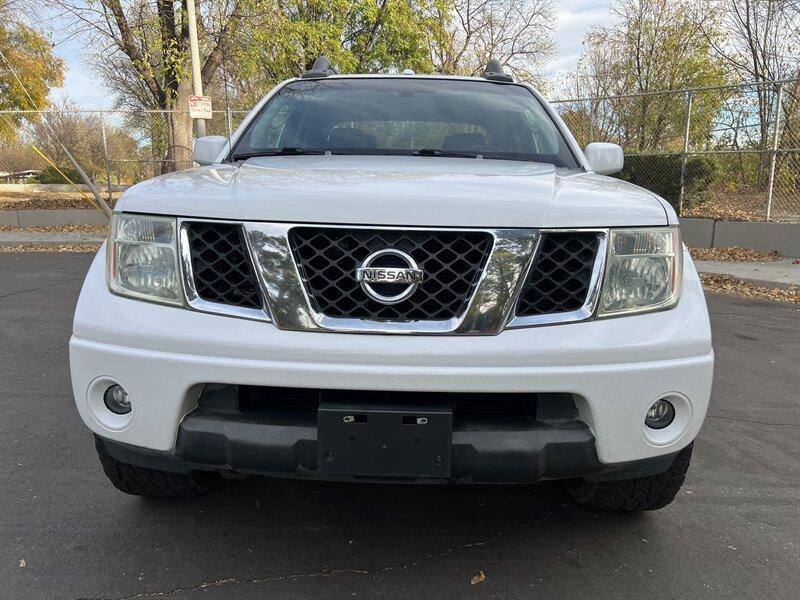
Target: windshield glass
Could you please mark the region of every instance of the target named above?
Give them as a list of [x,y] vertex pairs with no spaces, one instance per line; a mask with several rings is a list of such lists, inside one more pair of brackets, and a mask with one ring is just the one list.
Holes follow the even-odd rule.
[[232,152],[234,161],[260,154],[330,151],[339,154],[411,154],[435,156],[481,155],[485,158],[534,161],[572,169],[580,167],[558,129],[533,94],[523,86],[474,81],[431,79],[405,77],[380,79],[341,79],[298,81],[287,84],[268,103],[250,124]]

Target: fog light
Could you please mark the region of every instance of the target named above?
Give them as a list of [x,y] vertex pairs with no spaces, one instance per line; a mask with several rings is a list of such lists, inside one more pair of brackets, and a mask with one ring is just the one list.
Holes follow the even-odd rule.
[[122,386],[116,384],[109,387],[105,392],[103,397],[105,406],[113,413],[122,415],[131,412],[131,404],[127,393]]
[[659,399],[650,407],[646,415],[645,422],[646,426],[653,429],[663,429],[672,423],[675,417],[675,410],[672,404],[668,401],[664,399]]

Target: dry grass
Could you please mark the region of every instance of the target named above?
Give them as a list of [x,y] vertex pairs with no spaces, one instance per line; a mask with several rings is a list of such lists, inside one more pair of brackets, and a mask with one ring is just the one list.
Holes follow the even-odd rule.
[[[92,194],[88,192],[70,191],[48,192],[32,191],[17,192],[1,191],[0,196],[0,210],[46,210],[69,209],[97,209]],[[120,196],[121,192],[112,192],[112,206]],[[100,194],[104,201],[108,201],[107,194]]]

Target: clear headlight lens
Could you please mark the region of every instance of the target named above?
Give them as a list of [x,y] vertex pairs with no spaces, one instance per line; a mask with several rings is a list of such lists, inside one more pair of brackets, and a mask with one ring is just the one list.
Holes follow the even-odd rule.
[[682,247],[678,228],[611,230],[607,262],[599,308],[598,317],[668,308],[673,306],[680,297],[682,277]]
[[117,294],[169,304],[183,304],[183,294],[180,281],[177,253],[176,234],[176,220],[172,218],[126,215],[114,215],[109,238],[108,253],[108,280],[110,289]]

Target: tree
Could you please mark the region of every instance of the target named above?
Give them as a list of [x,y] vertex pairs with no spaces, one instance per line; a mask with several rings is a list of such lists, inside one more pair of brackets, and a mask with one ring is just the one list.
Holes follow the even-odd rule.
[[763,84],[754,87],[758,103],[759,137],[759,147],[767,148],[770,136],[770,124],[774,121],[776,87],[764,83],[800,77],[800,3],[795,0],[707,0],[707,6],[720,11],[723,16],[721,23],[724,33],[723,37],[708,35],[710,46],[719,58],[732,70],[736,77],[742,81]]
[[419,73],[479,74],[490,57],[497,58],[520,78],[531,80],[555,50],[550,34],[553,15],[550,0],[283,0],[262,3],[260,18],[248,22],[245,36],[253,42],[248,49],[235,55],[229,64],[235,80],[234,86],[243,106],[249,106],[276,82],[308,69],[319,55],[326,54],[341,72],[384,72],[409,68]]
[[[9,0],[0,0],[0,82],[0,110],[34,110],[47,108],[49,104],[48,94],[51,88],[62,86],[64,65],[62,60],[53,54],[51,44],[45,36],[23,23],[16,21],[14,8]],[[11,141],[16,138],[18,129],[23,120],[23,115],[7,114],[0,121],[0,141]],[[35,120],[37,115],[31,114],[26,116],[30,120]]]
[[64,99],[54,109],[43,114],[40,120],[32,125],[27,132],[33,141],[49,159],[62,169],[73,168],[63,145],[68,145],[69,152],[94,181],[103,169],[101,137],[95,133],[101,130],[100,117],[95,113],[81,111],[68,100]]
[[[202,53],[202,79],[204,89],[225,93],[218,74],[224,58],[235,91],[234,104],[250,106],[276,82],[309,69],[318,56],[326,53],[343,72],[386,69],[400,66],[428,70],[432,67],[428,50],[433,29],[438,26],[432,7],[443,0],[207,0],[197,5],[199,39]],[[186,111],[190,89],[186,0],[97,0],[90,4],[75,0],[48,0],[71,17],[72,33],[82,34],[98,48],[97,65],[111,88],[120,94],[119,106],[164,111],[165,126],[141,113],[133,119],[152,136],[151,150],[167,159],[162,169],[189,164],[192,126]]]
[[431,72],[434,68],[429,49],[441,33],[438,11],[450,5],[448,0],[269,0],[262,3],[258,16],[247,23],[244,36],[251,41],[247,48],[230,57],[229,66],[235,80],[234,87],[243,106],[250,106],[278,81],[295,76],[312,66],[316,58],[325,54],[342,73],[363,72],[381,72],[411,68],[418,72]]
[[476,75],[482,71],[490,58],[495,58],[522,80],[533,80],[543,67],[547,60],[555,54],[555,45],[552,39],[552,32],[555,16],[550,0],[456,0],[450,5],[439,5],[440,35],[431,48],[435,69],[441,73]]
[[[735,118],[742,122],[757,123],[757,140],[746,140],[762,150],[769,147],[775,120],[782,117],[785,139],[800,137],[800,130],[796,117],[798,101],[796,84],[785,84],[782,115],[777,114],[777,86],[771,82],[800,77],[800,3],[796,0],[706,0],[707,6],[720,11],[723,16],[721,23],[724,33],[722,38],[708,36],[712,49],[740,81],[756,83],[752,91],[757,101],[757,114],[753,114],[751,106],[744,102]],[[757,181],[759,187],[766,186],[769,156],[765,153],[758,156]]]
[[[203,87],[219,99],[224,95],[234,108],[250,108],[275,82],[292,77],[311,67],[317,57],[325,53],[342,72],[378,72],[411,68],[418,72],[477,73],[490,57],[496,57],[521,77],[531,79],[554,49],[549,34],[553,14],[549,0],[203,0],[93,0],[47,0],[71,18],[71,34],[80,34],[97,49],[96,66],[113,91],[118,92],[120,107],[165,111],[163,120],[141,112],[132,117],[132,124],[148,133],[153,156],[166,159],[162,169],[190,164],[191,124],[186,111],[190,88],[186,2],[195,1],[199,17],[198,34],[201,48]],[[222,133],[226,128],[222,119],[215,119],[209,129]]]
[[214,79],[221,64],[225,47],[236,47],[239,25],[246,16],[245,12],[257,6],[259,0],[215,0],[201,4],[198,0],[99,0],[89,3],[76,0],[48,0],[71,18],[71,33],[84,35],[99,48],[98,60],[106,65],[104,70],[115,90],[131,95],[122,102],[131,102],[131,97],[143,106],[163,111],[167,142],[164,146],[164,170],[191,164],[191,120],[188,115],[188,97],[191,93],[191,79],[189,75],[189,41],[186,2],[194,1],[197,7],[198,35],[202,52],[202,80],[205,88]]
[[[686,98],[677,94],[652,94],[659,91],[723,85],[727,82],[724,64],[712,54],[710,41],[717,16],[714,12],[700,12],[691,0],[619,0],[611,6],[617,23],[608,27],[596,27],[587,35],[584,52],[568,83],[570,91],[580,96],[600,98],[637,92],[642,95],[630,98],[595,100],[589,103],[587,121],[597,125],[595,133],[641,152],[650,149],[677,149],[682,145]],[[725,91],[709,91],[695,98],[692,114],[692,139],[706,141],[711,134],[715,117],[725,97]]]

